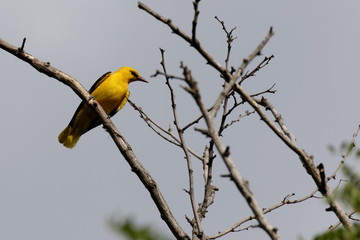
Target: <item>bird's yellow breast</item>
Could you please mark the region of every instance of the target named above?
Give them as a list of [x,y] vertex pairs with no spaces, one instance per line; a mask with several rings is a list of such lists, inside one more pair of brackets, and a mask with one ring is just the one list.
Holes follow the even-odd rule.
[[113,73],[98,86],[91,94],[98,101],[105,111],[108,114],[118,108],[118,107],[124,99],[125,98],[128,91],[128,83],[125,78],[124,80],[121,74]]

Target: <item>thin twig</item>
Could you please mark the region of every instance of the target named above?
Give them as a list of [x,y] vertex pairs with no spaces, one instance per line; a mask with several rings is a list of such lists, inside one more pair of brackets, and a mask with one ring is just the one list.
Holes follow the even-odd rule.
[[[201,115],[195,119],[194,120],[190,122],[182,128],[182,131],[184,131],[195,124],[197,124],[203,117],[203,115]],[[208,112],[211,111],[212,107],[210,108],[207,109]]]
[[[224,79],[229,83],[226,83],[223,90],[220,94],[216,101],[212,110],[212,116],[216,116],[216,114],[221,104],[221,103],[224,99],[234,87],[236,83],[236,81],[240,78],[250,62],[257,56],[258,56],[261,51],[265,46],[273,35],[274,33],[271,27],[269,31],[267,34],[264,39],[260,42],[253,52],[246,58],[244,59],[242,63],[238,68],[234,75],[227,75],[228,79]],[[260,66],[264,62],[269,61],[273,58],[271,57],[264,59],[260,64]]]
[[[177,76],[173,75],[168,74],[170,75],[166,76],[170,79],[180,80],[184,81],[185,79],[182,77]],[[155,70],[157,71],[152,75],[149,77],[156,77],[160,75],[161,76],[165,76],[165,74],[159,70]]]
[[225,67],[227,71],[229,71],[228,64],[229,66],[230,55],[232,46],[232,42],[237,38],[235,37],[234,37],[232,33],[236,28],[237,27],[232,28],[229,32],[226,28],[224,21],[221,21],[216,15],[215,18],[222,26],[222,30],[223,29],[226,35],[227,39],[227,55],[225,61]]
[[[251,74],[253,74],[257,71],[258,71],[265,66],[264,63],[264,62],[268,63],[272,58],[274,56],[269,56],[271,57],[265,57],[265,58],[259,65],[255,67],[255,69],[251,71]],[[265,90],[251,95],[251,97],[254,97],[265,94],[266,93],[271,93],[273,94],[277,91],[273,89],[275,85],[274,83],[271,87]],[[195,124],[199,122],[203,117],[203,115],[201,115],[195,119],[184,126],[182,130],[184,131]],[[232,108],[230,109],[229,110],[226,115],[228,115],[239,105],[243,104],[244,102],[245,101],[241,101],[241,102],[234,104]],[[176,79],[185,80],[183,77],[180,77],[171,75],[172,77]],[[213,107],[214,109],[214,104],[212,107],[208,108],[208,112],[212,111]],[[249,77],[249,75],[245,75],[240,82],[248,77]],[[229,92],[227,98],[229,95],[233,95],[233,91]],[[158,72],[161,74],[164,74],[160,72]]]
[[[281,202],[270,207],[263,209],[263,214],[265,214],[269,213],[274,210],[284,206],[285,205],[290,205],[302,202],[312,198],[316,198],[315,193],[317,192],[317,188],[315,191],[313,191],[309,194],[299,199],[290,200],[292,199],[290,198],[296,195],[293,193],[286,195]],[[215,235],[209,237],[209,239],[214,239],[219,238],[232,232],[236,232],[239,227],[243,224],[250,221],[255,219],[254,215],[245,218],[237,222],[227,229],[218,233]]]
[[[178,147],[181,147],[180,141],[173,133],[170,128],[167,130],[159,124],[152,119],[154,118],[149,117],[145,112],[129,99],[128,100],[129,104],[137,111],[139,112],[140,116],[149,127],[158,135],[165,140],[172,144],[173,144]],[[203,162],[203,158],[193,150],[192,149],[188,147],[188,151],[195,157]],[[170,138],[166,137],[169,136]]]
[[194,232],[196,236],[202,239],[204,237],[200,219],[197,208],[195,200],[194,191],[194,181],[192,164],[191,157],[188,150],[183,133],[181,130],[178,117],[176,108],[175,95],[172,87],[168,78],[167,77],[167,73],[165,63],[164,50],[160,48],[161,56],[161,65],[163,69],[165,75],[166,85],[168,86],[170,93],[172,111],[173,113],[174,123],[178,133],[181,147],[185,155],[188,170],[189,186],[189,190],[187,191],[189,194],[191,205],[193,211],[196,227],[193,228],[193,232]]
[[260,100],[253,98],[257,103],[265,107],[265,110],[270,110],[274,117],[276,122],[277,122],[284,134],[289,138],[291,142],[295,143],[296,142],[296,138],[294,136],[288,129],[282,117],[278,112],[276,109],[266,98],[262,97],[261,100]]
[[265,57],[262,62],[255,67],[252,71],[248,73],[243,76],[239,83],[241,86],[241,83],[250,77],[255,76],[255,73],[259,71],[263,68],[268,65],[270,61],[274,58],[274,55],[269,56],[271,57]]
[[212,185],[212,173],[213,161],[215,157],[213,151],[210,147],[206,146],[205,145],[204,156],[203,168],[204,172],[205,188],[203,199],[203,201],[199,204],[199,208],[198,210],[200,217],[201,218],[205,218],[205,216],[209,207],[214,201],[215,197],[215,193],[219,190],[216,186]]
[[244,114],[240,114],[237,118],[233,120],[229,123],[225,124],[223,127],[224,130],[229,127],[235,123],[240,121],[243,118],[250,115],[255,113],[255,110],[251,111],[246,110]]
[[200,1],[201,0],[195,0],[193,3],[194,11],[194,15],[192,23],[192,41],[195,42],[197,41],[196,34],[197,31],[196,30],[198,21],[198,17],[200,13],[198,9],[198,8]]
[[[351,151],[347,151],[343,156],[342,154],[342,158],[338,166],[332,174],[328,176],[327,181],[329,181],[331,179],[335,179],[336,174],[338,173],[343,166],[346,160],[349,156],[351,153]],[[356,141],[356,139],[360,131],[360,125],[359,125],[354,133],[353,132],[351,143],[353,145],[355,145]]]
[[23,52],[24,50],[26,39],[26,37],[24,37],[22,43],[21,47],[19,48],[19,52]]

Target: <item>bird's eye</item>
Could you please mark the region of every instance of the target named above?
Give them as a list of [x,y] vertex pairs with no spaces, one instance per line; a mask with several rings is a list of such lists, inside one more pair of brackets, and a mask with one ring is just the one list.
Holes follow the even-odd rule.
[[132,75],[136,78],[140,77],[139,76],[136,72],[132,71],[130,71]]

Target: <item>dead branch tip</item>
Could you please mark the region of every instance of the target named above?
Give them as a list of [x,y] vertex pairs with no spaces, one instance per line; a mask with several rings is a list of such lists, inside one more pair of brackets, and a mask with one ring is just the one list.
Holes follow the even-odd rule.
[[25,46],[26,38],[27,37],[24,37],[22,43],[21,47],[19,48],[19,52],[23,52]]

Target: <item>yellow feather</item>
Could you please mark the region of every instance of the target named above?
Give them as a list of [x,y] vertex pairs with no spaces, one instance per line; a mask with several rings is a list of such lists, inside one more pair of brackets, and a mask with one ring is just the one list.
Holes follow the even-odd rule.
[[[98,79],[90,89],[89,92],[99,103],[110,117],[120,110],[126,103],[130,93],[128,90],[128,83],[135,81],[141,81],[148,82],[140,77],[139,73],[135,69],[128,67],[123,67],[113,73],[107,73]],[[90,109],[86,103],[82,102],[77,109],[68,126],[58,135],[58,141],[68,148],[74,148],[81,135],[101,124],[95,112],[91,109]]]

